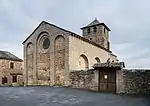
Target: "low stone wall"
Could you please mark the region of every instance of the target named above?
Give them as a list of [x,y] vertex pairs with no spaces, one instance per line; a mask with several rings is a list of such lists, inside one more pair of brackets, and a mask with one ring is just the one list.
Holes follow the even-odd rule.
[[81,70],[80,71],[76,71],[70,72],[69,77],[70,86],[76,88],[82,88],[91,90],[98,91],[98,71],[94,70],[89,70],[85,71]]
[[124,93],[131,94],[149,94],[150,92],[150,70],[129,70],[123,69],[122,72],[123,74],[122,79],[123,83],[121,84],[124,84],[119,86],[122,86],[124,87]]
[[[125,69],[121,70],[117,70],[116,73],[116,93],[134,94],[150,94],[150,70],[130,70]],[[87,71],[79,70],[81,71],[76,71],[70,72],[69,77],[70,86],[76,88],[80,88],[87,89],[95,91],[98,91],[98,71],[96,70],[85,70]]]

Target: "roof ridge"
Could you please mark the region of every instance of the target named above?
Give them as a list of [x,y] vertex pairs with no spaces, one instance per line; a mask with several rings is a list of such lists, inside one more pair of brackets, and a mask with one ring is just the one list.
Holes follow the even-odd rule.
[[95,20],[88,24],[87,26],[91,26],[96,25],[101,23],[96,19]]
[[[67,32],[71,34],[70,35],[74,36],[75,34],[76,36],[74,37],[79,37],[83,40],[87,42],[100,48],[106,51],[110,52],[112,51],[108,50],[105,48],[92,41],[89,40],[80,35],[75,33],[75,32],[67,30],[68,29],[62,28],[54,24],[50,23],[46,21],[43,21],[38,25],[39,26],[35,28],[37,29],[33,29],[35,30],[25,39],[27,40],[24,40],[23,44],[28,40],[30,36],[32,36],[33,33],[37,30],[40,25],[44,23],[50,25],[51,25],[62,30]],[[72,34],[73,34],[74,35],[72,35]]]

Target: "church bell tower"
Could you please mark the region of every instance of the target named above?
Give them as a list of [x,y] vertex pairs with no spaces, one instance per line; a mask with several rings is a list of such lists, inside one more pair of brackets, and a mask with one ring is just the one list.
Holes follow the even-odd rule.
[[105,48],[106,49],[110,50],[109,37],[109,33],[110,29],[103,23],[100,23],[96,18],[95,20],[91,22],[91,23],[86,26],[81,28],[82,29],[82,33],[83,37],[84,37],[100,45],[100,46]]

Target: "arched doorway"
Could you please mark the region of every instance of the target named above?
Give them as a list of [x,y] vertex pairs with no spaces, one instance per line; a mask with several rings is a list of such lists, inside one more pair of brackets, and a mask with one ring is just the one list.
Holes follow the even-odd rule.
[[2,84],[4,84],[8,82],[7,79],[7,77],[3,77],[2,80]]

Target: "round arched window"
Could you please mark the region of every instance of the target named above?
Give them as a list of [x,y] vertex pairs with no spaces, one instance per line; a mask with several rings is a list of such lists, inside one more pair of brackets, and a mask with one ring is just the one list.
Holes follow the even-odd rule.
[[79,60],[79,68],[80,70],[84,70],[89,68],[89,64],[88,59],[85,55],[81,54],[83,55],[80,55]]
[[96,62],[96,63],[100,63],[101,62],[99,58],[97,57],[95,58]]
[[41,37],[39,41],[39,47],[42,52],[47,52],[50,46],[50,40],[48,35],[45,35]]
[[44,39],[43,42],[43,49],[48,49],[50,45],[50,41],[48,37]]

